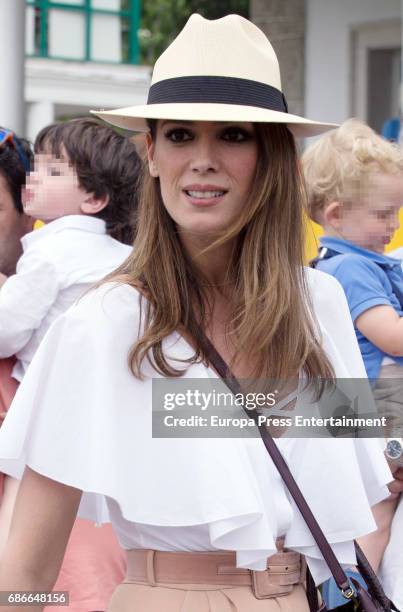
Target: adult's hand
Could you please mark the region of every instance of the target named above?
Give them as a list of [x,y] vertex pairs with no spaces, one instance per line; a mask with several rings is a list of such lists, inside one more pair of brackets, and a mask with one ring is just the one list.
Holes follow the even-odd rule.
[[389,483],[388,487],[391,492],[392,493],[397,495],[403,492],[403,467],[397,462],[392,460],[388,460],[389,465],[391,469],[394,479],[391,483]]

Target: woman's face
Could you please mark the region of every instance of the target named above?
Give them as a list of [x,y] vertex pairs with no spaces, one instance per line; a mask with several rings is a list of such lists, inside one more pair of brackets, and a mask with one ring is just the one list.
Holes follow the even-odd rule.
[[167,211],[182,232],[201,236],[214,235],[224,230],[238,218],[246,203],[254,179],[257,161],[258,149],[255,128],[252,123],[196,122],[165,120],[158,120],[156,130],[156,134],[153,140],[149,134],[147,141],[150,175],[159,178],[162,198]]

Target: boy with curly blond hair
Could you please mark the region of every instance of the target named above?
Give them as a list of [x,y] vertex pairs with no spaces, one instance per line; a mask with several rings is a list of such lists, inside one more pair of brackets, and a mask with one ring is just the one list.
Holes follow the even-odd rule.
[[[337,129],[327,133],[306,150],[301,159],[306,182],[309,217],[324,227],[325,234],[320,240],[319,254],[311,265],[334,276],[342,285],[346,295],[357,338],[368,376],[372,385],[379,412],[387,417],[392,428],[385,435],[402,436],[403,390],[403,273],[400,260],[383,254],[399,224],[399,211],[403,203],[403,151],[396,145],[386,141],[358,119],[350,119]],[[398,499],[397,493],[373,508],[379,531],[362,539],[361,543],[375,570],[378,571],[390,534],[390,527]],[[395,558],[389,571],[383,567],[389,575],[387,589],[397,605],[403,605],[403,553],[400,559]],[[396,479],[403,479],[403,467],[391,464]],[[393,533],[396,527],[394,520]]]

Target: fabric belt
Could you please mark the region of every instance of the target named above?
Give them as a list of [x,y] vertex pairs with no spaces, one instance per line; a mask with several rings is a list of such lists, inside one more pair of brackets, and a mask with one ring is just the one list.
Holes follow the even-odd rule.
[[127,573],[124,583],[143,583],[153,586],[160,586],[176,584],[199,584],[227,586],[251,586],[255,595],[259,599],[286,595],[292,592],[294,586],[303,582],[305,577],[305,566],[299,553],[292,551],[280,551],[267,559],[267,569],[262,571],[255,571],[236,567],[236,553],[225,551],[204,552],[160,551],[145,549],[132,549],[126,551],[128,560]]

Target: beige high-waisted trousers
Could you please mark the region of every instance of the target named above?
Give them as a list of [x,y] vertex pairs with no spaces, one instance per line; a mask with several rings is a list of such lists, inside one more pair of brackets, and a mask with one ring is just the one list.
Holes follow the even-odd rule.
[[[290,552],[279,553],[268,559],[268,569],[263,572],[252,572],[235,567],[235,553],[220,551],[211,553],[165,552],[146,550],[129,550],[128,555],[128,571],[125,580],[115,589],[106,612],[310,612],[304,588],[304,563],[298,553]],[[260,599],[255,596],[255,592],[264,598]]]

